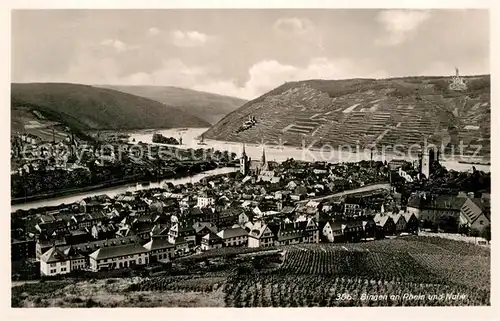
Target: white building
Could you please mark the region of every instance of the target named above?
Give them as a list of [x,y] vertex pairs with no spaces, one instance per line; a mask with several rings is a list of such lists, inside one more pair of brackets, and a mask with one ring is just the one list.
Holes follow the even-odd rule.
[[205,207],[212,206],[215,204],[215,197],[212,193],[206,192],[202,192],[198,197],[197,202],[197,206],[201,208]]
[[216,234],[212,232],[209,233],[202,237],[201,242],[201,250],[205,251],[213,249],[221,248],[223,245],[222,239]]
[[248,232],[244,229],[240,227],[236,227],[234,228],[226,229],[221,231],[216,234],[222,239],[225,246],[238,246],[247,245],[248,241]]
[[170,261],[175,255],[175,245],[168,242],[168,240],[162,237],[152,237],[150,241],[143,246],[149,253],[150,259],[153,261]]
[[266,224],[250,231],[248,235],[248,247],[266,247],[273,246],[274,244],[274,238],[275,236],[267,224]]
[[42,276],[51,276],[61,274],[66,274],[71,272],[71,265],[70,258],[63,253],[63,252],[59,250],[53,247],[40,256],[40,271]]
[[112,269],[127,268],[136,265],[147,265],[149,262],[149,255],[148,250],[139,244],[134,243],[122,246],[108,247],[101,248],[97,250],[89,255],[90,265],[91,270],[96,271],[103,269]]

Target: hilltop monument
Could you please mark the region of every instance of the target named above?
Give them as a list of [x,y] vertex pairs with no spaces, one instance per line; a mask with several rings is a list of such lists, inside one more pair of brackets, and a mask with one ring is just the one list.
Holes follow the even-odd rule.
[[467,86],[464,80],[459,74],[459,69],[455,67],[455,72],[456,70],[455,76],[451,79],[449,87],[450,90],[458,91],[462,91],[467,89]]

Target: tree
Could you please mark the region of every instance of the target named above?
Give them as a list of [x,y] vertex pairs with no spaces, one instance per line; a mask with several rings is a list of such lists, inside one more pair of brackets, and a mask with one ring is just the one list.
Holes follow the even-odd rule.
[[489,242],[491,239],[491,226],[489,225],[481,232],[480,236],[484,238]]
[[461,225],[460,225],[459,229],[459,233],[465,235],[470,235],[471,231],[469,226],[467,224],[463,224]]

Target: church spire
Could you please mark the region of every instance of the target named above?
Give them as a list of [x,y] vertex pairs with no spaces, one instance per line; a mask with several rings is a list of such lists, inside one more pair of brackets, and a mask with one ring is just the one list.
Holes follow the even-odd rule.
[[263,149],[261,161],[261,171],[267,171],[268,169],[268,165],[266,159],[265,150],[265,146],[263,146]]
[[243,143],[243,147],[242,154],[244,157],[246,155],[245,148],[245,143]]

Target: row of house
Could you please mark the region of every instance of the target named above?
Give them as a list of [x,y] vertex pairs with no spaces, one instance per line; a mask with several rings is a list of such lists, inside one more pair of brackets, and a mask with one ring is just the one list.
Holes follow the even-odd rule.
[[413,194],[408,201],[407,211],[416,215],[419,221],[424,222],[437,223],[443,220],[447,220],[452,223],[455,228],[459,226],[465,226],[480,233],[484,232],[490,225],[490,221],[489,200],[485,200],[481,198],[474,198],[463,195],[456,196],[444,195],[434,195],[425,193]]

